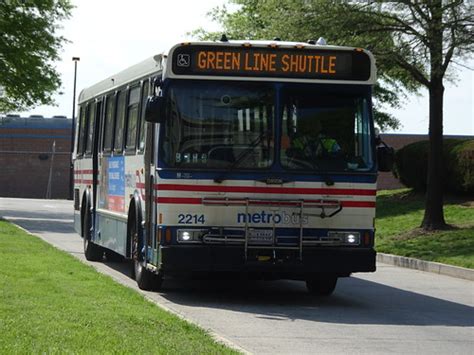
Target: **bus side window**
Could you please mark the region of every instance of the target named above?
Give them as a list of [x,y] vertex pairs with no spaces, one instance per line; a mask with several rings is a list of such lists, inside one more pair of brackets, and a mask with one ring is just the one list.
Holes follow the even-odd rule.
[[146,104],[149,93],[149,82],[147,79],[142,85],[141,105],[140,110],[140,117],[139,132],[138,149],[140,153],[143,153],[145,145],[145,132],[146,128],[145,113]]
[[84,105],[80,107],[80,111],[78,139],[77,155],[81,157],[84,152],[84,140],[85,136],[86,114],[85,116],[86,111],[86,107]]
[[85,139],[86,137],[85,153],[89,155],[92,153],[93,140],[94,136],[95,118],[96,103],[94,102],[87,106],[87,133]]
[[113,140],[114,132],[114,125],[115,103],[115,94],[109,94],[106,99],[106,105],[104,125],[103,132],[103,152],[110,153],[112,149]]
[[114,148],[114,152],[122,152],[123,148],[124,128],[125,118],[126,90],[121,90],[118,95],[116,120],[115,131]]
[[129,96],[127,112],[127,122],[126,139],[125,146],[127,151],[135,151],[136,147],[137,130],[138,112],[138,108],[140,100],[140,88],[141,87],[137,86],[130,89]]
[[103,108],[105,100],[105,98],[104,97],[100,97],[96,102],[95,109],[96,126],[94,129],[98,128],[97,129],[94,134],[94,140],[97,141],[97,148],[98,152],[102,152],[102,142],[103,132],[102,134],[104,118],[103,114],[104,110]]

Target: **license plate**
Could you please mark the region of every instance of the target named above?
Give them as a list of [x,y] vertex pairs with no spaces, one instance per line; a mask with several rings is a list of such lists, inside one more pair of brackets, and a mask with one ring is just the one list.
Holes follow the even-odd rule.
[[269,245],[273,244],[273,230],[252,230],[252,229],[248,231],[248,240],[249,244]]

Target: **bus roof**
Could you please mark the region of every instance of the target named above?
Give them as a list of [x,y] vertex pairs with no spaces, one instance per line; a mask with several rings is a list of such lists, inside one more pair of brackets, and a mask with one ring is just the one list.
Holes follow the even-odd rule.
[[162,54],[157,54],[120,72],[105,79],[81,91],[78,100],[79,104],[96,96],[116,89],[131,82],[136,81],[160,72],[162,69]]

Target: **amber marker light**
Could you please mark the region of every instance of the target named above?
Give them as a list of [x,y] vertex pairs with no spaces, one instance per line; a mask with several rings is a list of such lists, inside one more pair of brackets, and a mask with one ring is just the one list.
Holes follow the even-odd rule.
[[368,246],[369,244],[370,246],[370,234],[369,232],[365,232],[364,235],[364,245]]
[[276,43],[272,43],[268,45],[268,47],[273,48],[278,48],[279,47]]
[[184,42],[180,44],[183,46],[187,46],[191,44],[191,42]]
[[244,47],[252,47],[252,45],[250,43],[246,42],[241,45]]
[[304,45],[298,44],[299,45],[295,45],[294,48],[300,49],[304,48]]
[[159,245],[160,245],[162,236],[162,232],[161,228],[158,228],[156,234],[156,244]]
[[363,49],[361,48],[355,48],[355,51],[362,52],[363,52]]

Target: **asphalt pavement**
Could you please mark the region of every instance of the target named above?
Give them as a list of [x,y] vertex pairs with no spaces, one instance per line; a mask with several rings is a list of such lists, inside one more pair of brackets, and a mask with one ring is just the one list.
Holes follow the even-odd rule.
[[148,298],[175,313],[195,323],[250,353],[261,354],[343,353],[474,354],[474,282],[442,275],[406,269],[379,263],[377,273],[359,274],[339,281],[336,291],[330,298],[318,299],[307,293],[303,282],[289,281],[206,281],[166,279],[163,290],[158,293],[138,290],[135,283],[129,276],[129,267],[128,263],[86,262],[82,252],[82,239],[73,230],[72,201],[0,198],[0,216],[16,224],[110,276],[118,282],[141,292]]

